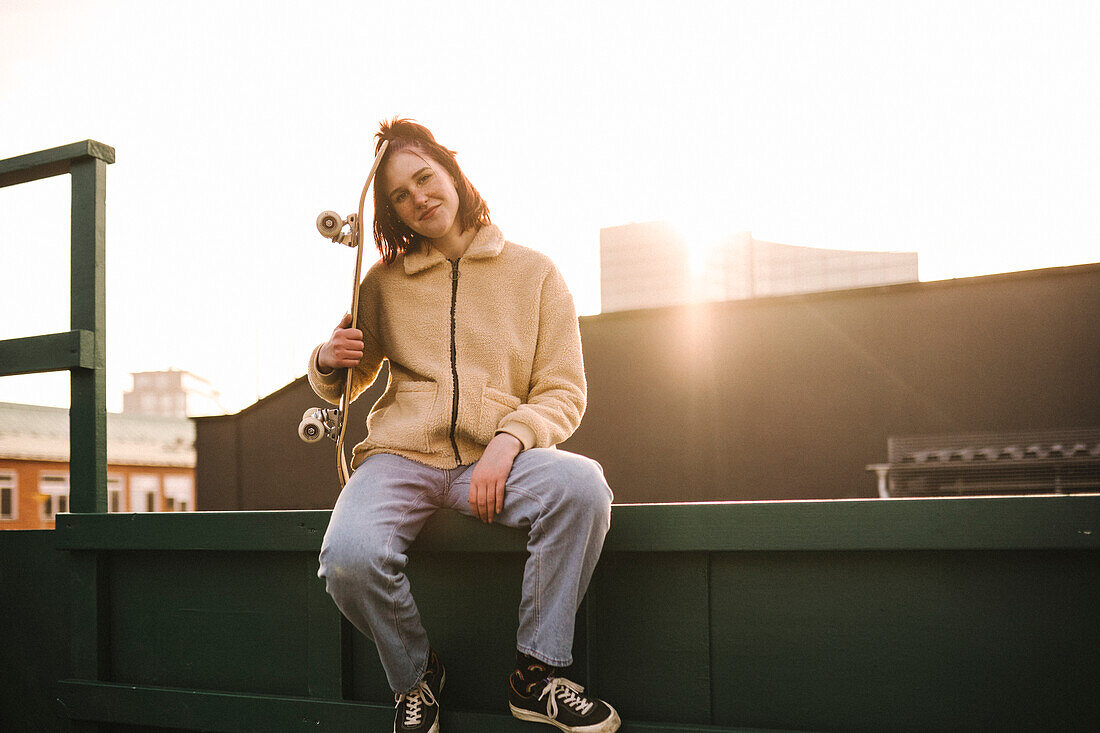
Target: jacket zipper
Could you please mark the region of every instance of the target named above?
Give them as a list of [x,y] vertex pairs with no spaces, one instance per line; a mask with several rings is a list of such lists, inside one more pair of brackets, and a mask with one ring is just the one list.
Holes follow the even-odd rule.
[[450,439],[456,462],[456,466],[461,465],[461,459],[456,439],[456,429],[458,416],[459,396],[459,385],[457,367],[456,340],[456,306],[459,271],[459,259],[451,261],[452,269],[451,277],[452,283],[452,292],[450,314],[450,348],[451,368],[453,384],[452,411],[450,430]]

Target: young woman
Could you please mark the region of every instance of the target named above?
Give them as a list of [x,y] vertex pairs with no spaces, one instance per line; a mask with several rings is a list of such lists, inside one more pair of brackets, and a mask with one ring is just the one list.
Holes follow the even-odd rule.
[[445,680],[444,666],[429,644],[405,575],[406,551],[434,510],[447,507],[485,522],[529,529],[529,555],[524,572],[515,670],[509,678],[510,708],[514,716],[579,733],[609,733],[619,728],[619,716],[606,702],[583,695],[583,689],[556,673],[571,663],[575,616],[596,564],[609,525],[612,494],[596,461],[553,448],[576,431],[585,408],[586,390],[578,325],[573,300],[560,273],[546,256],[505,240],[491,220],[485,202],[460,170],[453,152],[438,144],[428,130],[407,119],[384,123],[376,138],[390,142],[374,185],[374,236],[383,258],[366,274],[360,290],[358,329],[349,329],[350,314],[312,354],[308,379],[319,397],[338,403],[344,369],[354,369],[352,399],[368,387],[388,360],[389,386],[369,414],[367,439],[353,449],[353,473],[335,505],[320,556],[320,574],[342,613],[375,643],[398,704],[394,733],[438,732],[438,697]]

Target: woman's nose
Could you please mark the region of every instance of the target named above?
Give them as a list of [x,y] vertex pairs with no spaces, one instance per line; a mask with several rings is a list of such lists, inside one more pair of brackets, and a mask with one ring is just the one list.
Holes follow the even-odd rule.
[[429,197],[426,191],[418,191],[415,195],[415,202],[419,207],[427,203],[429,199]]

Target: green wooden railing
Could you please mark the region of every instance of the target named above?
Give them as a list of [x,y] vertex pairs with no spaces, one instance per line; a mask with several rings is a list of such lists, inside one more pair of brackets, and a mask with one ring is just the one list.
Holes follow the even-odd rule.
[[103,512],[107,510],[106,417],[105,388],[105,200],[106,166],[115,160],[114,148],[95,141],[84,141],[0,161],[0,188],[69,173],[71,177],[71,311],[69,332],[12,339],[0,341],[0,376],[69,370],[71,375],[70,442],[70,511],[75,512]]

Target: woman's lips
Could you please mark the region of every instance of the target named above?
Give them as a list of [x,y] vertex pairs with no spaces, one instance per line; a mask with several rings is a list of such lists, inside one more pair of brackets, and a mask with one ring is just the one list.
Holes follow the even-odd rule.
[[419,218],[420,222],[430,217],[434,214],[441,204],[437,204],[423,213]]

